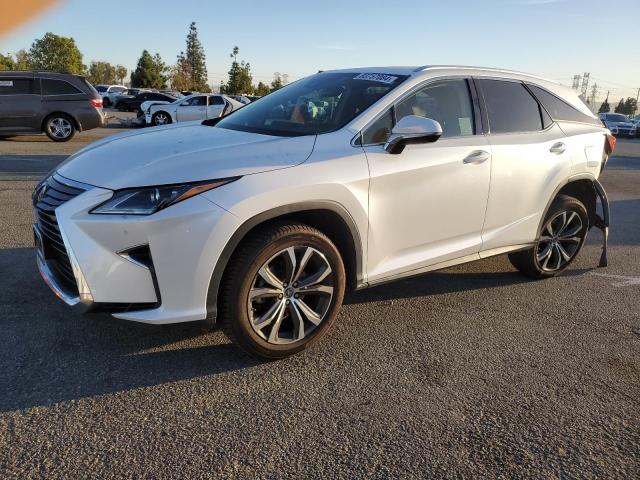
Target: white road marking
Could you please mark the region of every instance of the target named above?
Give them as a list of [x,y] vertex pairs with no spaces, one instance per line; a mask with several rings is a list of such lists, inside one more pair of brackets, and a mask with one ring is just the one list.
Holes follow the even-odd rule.
[[624,287],[629,286],[640,285],[640,277],[625,276],[609,274],[597,273],[593,272],[590,274],[599,276],[617,279],[621,281],[611,283],[612,286],[617,287]]

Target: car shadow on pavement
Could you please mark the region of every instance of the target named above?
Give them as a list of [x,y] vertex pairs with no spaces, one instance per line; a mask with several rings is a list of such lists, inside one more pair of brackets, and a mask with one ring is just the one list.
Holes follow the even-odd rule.
[[70,309],[55,298],[41,280],[36,268],[33,249],[28,248],[0,249],[0,327],[2,334],[0,353],[0,411],[10,411],[151,386],[252,367],[262,363],[247,356],[229,342],[220,331],[209,331],[199,322],[159,326],[153,326],[116,319],[107,315],[82,315]]

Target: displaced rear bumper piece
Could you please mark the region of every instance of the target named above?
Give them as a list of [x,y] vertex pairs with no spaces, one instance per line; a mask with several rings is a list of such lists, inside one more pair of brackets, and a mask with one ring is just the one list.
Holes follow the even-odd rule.
[[602,185],[598,180],[594,180],[593,185],[597,198],[599,198],[602,212],[602,217],[597,212],[595,213],[596,220],[593,225],[598,228],[603,232],[603,243],[602,252],[598,267],[606,267],[608,264],[607,247],[610,219],[610,213],[608,197]]

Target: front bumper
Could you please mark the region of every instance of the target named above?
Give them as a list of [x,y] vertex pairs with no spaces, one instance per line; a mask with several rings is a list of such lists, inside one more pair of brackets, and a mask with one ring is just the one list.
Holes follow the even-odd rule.
[[[46,259],[45,249],[38,247],[37,260],[41,275],[53,292],[67,304],[88,310],[108,311],[118,318],[158,324],[206,319],[207,314],[206,301],[209,283],[216,263],[227,241],[238,226],[238,219],[202,196],[196,196],[149,216],[88,214],[90,210],[110,197],[112,191],[90,186],[86,191],[55,208],[55,216],[73,274],[73,282],[64,281],[52,262]],[[150,263],[146,264],[131,257],[126,252],[142,245],[150,252]],[[35,224],[34,229],[37,245],[38,237],[42,238],[41,225]]]

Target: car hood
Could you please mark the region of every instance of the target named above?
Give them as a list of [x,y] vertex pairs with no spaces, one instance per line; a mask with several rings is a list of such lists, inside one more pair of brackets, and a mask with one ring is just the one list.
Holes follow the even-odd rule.
[[105,138],[86,147],[70,157],[57,168],[58,173],[67,178],[92,185],[110,189],[183,183],[245,175],[290,167],[304,162],[312,153],[316,136],[278,137],[205,126],[196,121],[150,128],[141,132],[130,132]]
[[620,122],[610,121],[608,122],[611,126],[627,128],[633,128],[635,125],[633,123],[629,122]]

